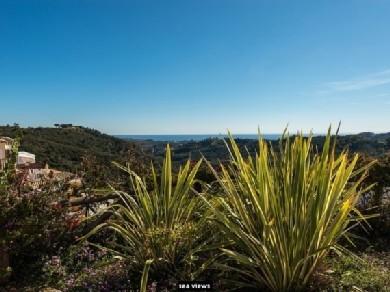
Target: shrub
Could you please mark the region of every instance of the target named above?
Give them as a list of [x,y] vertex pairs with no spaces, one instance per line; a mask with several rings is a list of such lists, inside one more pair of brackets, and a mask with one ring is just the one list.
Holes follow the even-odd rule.
[[221,248],[227,259],[219,262],[218,267],[224,271],[232,271],[239,276],[233,283],[240,287],[247,286],[278,291],[296,290],[305,286],[313,272],[329,250],[345,251],[337,242],[342,235],[348,237],[348,232],[351,227],[359,223],[362,218],[354,207],[362,191],[360,185],[365,176],[369,165],[355,170],[357,155],[350,160],[346,151],[336,156],[335,143],[331,142],[330,129],[321,153],[314,152],[310,137],[306,138],[301,135],[296,136],[292,143],[287,135],[281,138],[279,152],[274,151],[263,139],[259,138],[258,151],[254,157],[250,156],[244,157],[231,134],[229,149],[232,161],[227,165],[221,165],[221,173],[214,172],[223,191],[222,195],[212,200],[205,199],[213,211],[215,222],[220,226],[223,237],[230,240],[230,244]]
[[[18,141],[16,140],[13,146],[12,154],[4,169],[0,171],[0,259],[0,281],[3,275],[4,280],[8,280],[9,276],[14,280],[21,283],[20,279],[27,280],[37,280],[40,276],[40,268],[43,264],[43,257],[59,249],[63,243],[63,245],[67,244],[62,236],[66,231],[66,227],[64,223],[65,213],[63,209],[55,208],[53,203],[58,199],[61,192],[62,183],[49,183],[44,185],[39,189],[25,191],[17,184],[15,164],[18,148]],[[4,278],[4,268],[6,269],[7,274]]]
[[198,263],[203,263],[196,253],[206,245],[202,201],[192,188],[195,181],[195,176],[202,161],[198,161],[192,168],[190,161],[180,168],[176,180],[172,171],[171,152],[168,144],[160,176],[158,177],[152,165],[152,173],[153,180],[152,187],[148,188],[144,180],[128,168],[120,167],[129,174],[133,193],[117,192],[119,201],[101,212],[111,212],[112,216],[108,221],[98,226],[84,237],[89,238],[102,230],[112,230],[119,238],[108,247],[117,255],[131,262],[129,268],[139,275],[147,264],[151,278],[159,281],[168,280],[196,278],[204,268]]

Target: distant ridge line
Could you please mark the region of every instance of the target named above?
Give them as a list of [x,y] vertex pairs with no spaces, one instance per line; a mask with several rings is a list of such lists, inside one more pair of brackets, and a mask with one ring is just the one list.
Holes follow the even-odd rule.
[[[189,141],[197,141],[197,142],[205,140],[212,138],[226,138],[228,135],[216,134],[198,134],[192,135],[181,134],[177,135],[114,135],[115,137],[120,138],[126,140],[132,140],[143,141],[147,140],[158,141],[180,142]],[[234,137],[240,139],[258,139],[258,134],[239,134],[235,135],[233,134]],[[280,138],[282,134],[266,134],[262,135],[265,139],[272,140],[276,140]]]

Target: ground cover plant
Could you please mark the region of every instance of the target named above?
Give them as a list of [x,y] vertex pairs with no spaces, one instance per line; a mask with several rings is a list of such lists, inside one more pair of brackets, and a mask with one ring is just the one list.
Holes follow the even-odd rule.
[[390,252],[380,252],[378,253],[368,250],[364,253],[358,253],[358,257],[349,255],[335,256],[329,257],[325,262],[328,268],[325,272],[329,278],[326,285],[334,290],[351,291],[390,291]]

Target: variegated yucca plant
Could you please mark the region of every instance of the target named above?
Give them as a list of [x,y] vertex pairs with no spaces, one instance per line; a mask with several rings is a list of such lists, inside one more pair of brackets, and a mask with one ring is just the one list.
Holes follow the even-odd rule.
[[101,212],[112,212],[111,218],[98,226],[83,238],[87,239],[102,230],[112,230],[119,238],[109,246],[103,247],[130,261],[129,268],[135,272],[143,273],[141,289],[144,292],[149,274],[158,280],[179,279],[195,279],[205,268],[197,264],[198,259],[197,254],[206,244],[204,237],[204,217],[201,213],[206,209],[204,203],[193,189],[197,172],[202,161],[199,161],[193,165],[189,161],[179,169],[177,175],[173,174],[170,148],[168,144],[166,154],[159,176],[152,165],[152,187],[148,186],[146,182],[129,168],[117,165],[129,174],[133,192],[129,193],[116,191],[119,201]]
[[347,151],[335,154],[335,140],[332,142],[330,129],[320,153],[316,152],[313,146],[311,137],[305,137],[299,133],[293,140],[286,133],[280,141],[279,151],[274,151],[270,145],[259,136],[257,153],[253,155],[243,155],[231,134],[228,148],[231,156],[229,164],[220,164],[221,172],[214,171],[223,193],[215,199],[205,199],[211,209],[216,224],[220,227],[221,237],[227,240],[221,250],[225,256],[223,260],[219,259],[217,266],[224,271],[229,271],[240,277],[233,278],[235,287],[248,287],[281,291],[295,291],[306,286],[317,266],[330,250],[345,251],[338,243],[339,239],[344,236],[348,238],[349,229],[364,219],[356,209],[355,205],[363,191],[360,186],[366,175],[369,165],[359,169],[355,169],[358,156],[350,158]]

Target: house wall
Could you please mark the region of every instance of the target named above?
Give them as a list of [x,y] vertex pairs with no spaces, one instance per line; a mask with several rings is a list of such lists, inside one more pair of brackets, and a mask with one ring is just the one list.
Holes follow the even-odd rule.
[[6,144],[2,142],[0,142],[0,170],[3,169],[5,163],[6,153]]
[[2,142],[0,142],[0,160],[5,160],[5,152],[6,144]]

